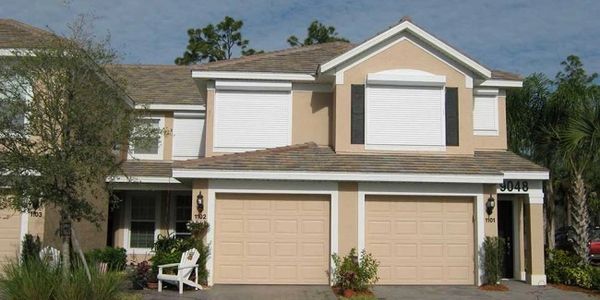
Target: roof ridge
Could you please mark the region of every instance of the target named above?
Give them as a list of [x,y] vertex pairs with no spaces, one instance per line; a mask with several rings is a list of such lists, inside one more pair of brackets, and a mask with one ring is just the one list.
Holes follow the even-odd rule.
[[335,41],[331,42],[323,43],[297,47],[292,47],[261,53],[229,59],[210,62],[196,65],[192,68],[197,70],[206,67],[222,66],[225,65],[234,64],[243,61],[245,62],[252,61],[263,58],[285,54],[288,54],[312,50],[316,48],[321,48],[326,46],[330,46],[336,44],[344,44],[353,45],[352,43],[341,41]]

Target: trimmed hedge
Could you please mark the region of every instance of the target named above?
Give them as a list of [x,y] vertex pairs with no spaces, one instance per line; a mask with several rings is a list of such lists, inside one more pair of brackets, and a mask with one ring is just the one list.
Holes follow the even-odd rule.
[[600,268],[592,266],[587,263],[582,261],[578,256],[563,250],[547,250],[546,269],[546,274],[548,282],[569,285],[577,286],[589,289],[600,289]]

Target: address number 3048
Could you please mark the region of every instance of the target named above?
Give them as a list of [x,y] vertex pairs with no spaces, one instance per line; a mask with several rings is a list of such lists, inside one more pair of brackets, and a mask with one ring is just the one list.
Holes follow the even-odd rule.
[[527,192],[529,188],[528,186],[528,182],[526,181],[516,181],[508,180],[503,182],[503,183],[499,185],[500,191],[508,191],[510,192],[515,191],[520,191]]

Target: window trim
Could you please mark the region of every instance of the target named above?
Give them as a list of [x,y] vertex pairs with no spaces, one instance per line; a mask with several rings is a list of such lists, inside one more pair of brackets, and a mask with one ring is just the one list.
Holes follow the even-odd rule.
[[159,137],[158,154],[136,154],[135,151],[133,143],[129,149],[129,154],[133,159],[150,160],[164,160],[164,139],[165,141],[164,133],[162,132],[165,128],[165,115],[152,115],[147,117],[143,117],[143,119],[159,120],[158,126],[160,131]]
[[152,248],[137,248],[131,247],[130,243],[131,239],[131,226],[132,220],[131,216],[132,202],[132,197],[134,193],[145,195],[149,197],[153,197],[155,202],[155,219],[154,242],[156,242],[160,233],[159,223],[160,225],[160,199],[161,201],[160,193],[154,193],[146,191],[142,191],[138,192],[130,193],[126,196],[126,203],[124,229],[124,240],[123,244],[127,254],[141,254],[145,255],[149,254],[152,250]]

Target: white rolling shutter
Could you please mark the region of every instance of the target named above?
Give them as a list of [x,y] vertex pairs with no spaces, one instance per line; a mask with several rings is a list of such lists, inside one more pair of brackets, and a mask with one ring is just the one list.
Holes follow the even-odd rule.
[[366,92],[366,149],[397,150],[409,150],[440,151],[445,148],[444,94],[443,86],[408,86],[386,85],[368,85]]
[[175,113],[174,117],[173,140],[173,160],[182,160],[198,158],[204,156],[205,140],[205,129],[204,131],[205,122],[204,115],[197,113]]
[[217,90],[215,97],[214,144],[214,152],[241,152],[289,145],[291,141],[291,91],[259,91],[237,90]]
[[486,95],[477,95],[474,97],[473,114],[473,126],[475,135],[498,135],[498,101],[496,96]]

